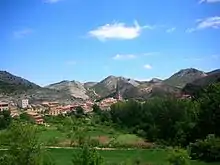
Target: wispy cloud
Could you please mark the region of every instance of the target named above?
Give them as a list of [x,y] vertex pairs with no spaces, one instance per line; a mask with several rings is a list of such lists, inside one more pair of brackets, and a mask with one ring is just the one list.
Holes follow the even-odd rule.
[[104,41],[108,39],[112,39],[129,40],[134,39],[138,37],[141,33],[143,29],[150,29],[150,30],[154,28],[153,26],[148,25],[144,26],[140,26],[137,21],[134,21],[134,25],[132,26],[128,26],[124,24],[126,23],[118,23],[108,24],[98,27],[98,28],[88,32],[89,36],[94,37],[102,41]]
[[131,54],[118,54],[114,56],[113,59],[116,60],[129,60],[133,59],[137,57],[137,55]]
[[220,55],[216,54],[212,55],[211,54],[211,58],[217,60],[215,59],[220,59]]
[[213,16],[215,17],[210,17],[202,19],[197,20],[196,22],[197,24],[195,28],[189,28],[185,31],[189,33],[199,30],[211,28],[214,29],[220,29],[220,16]]
[[72,60],[68,61],[66,61],[66,65],[72,66],[76,64],[76,61]]
[[159,52],[146,52],[148,53],[143,53],[143,56],[152,56],[159,55],[161,53]]
[[21,30],[15,31],[13,33],[14,37],[17,38],[22,38],[26,36],[31,34],[32,32],[33,34],[33,30],[29,28],[26,28]]
[[43,2],[53,4],[58,2],[62,0],[43,0]]
[[201,57],[192,57],[190,58],[185,58],[184,61],[203,61],[205,59]]
[[199,3],[199,4],[204,3],[215,3],[220,2],[220,0],[200,0]]
[[184,59],[184,61],[196,61],[197,62],[211,60],[215,60],[220,59],[220,55],[218,54],[214,54],[212,55],[208,55],[201,57],[196,56],[198,57],[189,57]]
[[144,68],[150,70],[148,69],[152,69],[152,66],[150,64],[146,64],[145,63]]
[[137,58],[142,58],[140,57],[147,56],[145,57],[150,56],[154,56],[159,54],[159,52],[146,52],[148,53],[133,54],[117,54],[111,59],[118,60],[129,60]]
[[197,30],[194,28],[188,28],[187,30],[186,28],[186,33],[191,33]]
[[166,30],[167,33],[171,33],[175,31],[176,29],[176,27],[173,27]]

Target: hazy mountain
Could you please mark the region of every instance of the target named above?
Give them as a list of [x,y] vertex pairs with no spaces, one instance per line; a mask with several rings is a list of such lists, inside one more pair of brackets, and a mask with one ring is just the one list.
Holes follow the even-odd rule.
[[150,80],[149,83],[159,83],[163,81],[163,80],[156,78],[154,78]]
[[192,82],[187,84],[183,89],[183,92],[190,94],[193,94],[202,88],[203,88],[209,85],[210,84],[220,82],[220,69],[216,70],[215,70],[211,72],[206,73],[207,75],[207,76],[197,79],[196,80]]
[[77,81],[61,81],[61,82],[53,84],[46,86],[46,88],[58,90],[63,92],[76,98],[79,98],[84,100],[89,99],[89,96],[87,94],[87,90],[84,86],[84,84]]
[[164,79],[164,83],[168,84],[168,85],[180,88],[182,88],[188,83],[190,83],[196,80],[197,79],[207,76],[208,75],[204,72],[193,68],[188,68],[190,69],[185,69],[181,70],[173,75],[169,78],[165,80]]
[[3,93],[7,94],[12,93],[25,91],[29,89],[34,89],[39,88],[41,87],[29,81],[17,76],[15,76],[8,72],[4,71],[0,71],[0,93]]
[[140,84],[136,81],[132,79],[121,77],[110,76],[106,78],[92,87],[95,91],[100,97],[105,97],[111,94],[116,92],[116,89],[118,83],[118,87],[121,92],[125,91],[125,90],[139,85]]
[[143,82],[128,78],[112,76],[109,76],[103,80],[99,82],[93,82],[81,83],[77,81],[63,81],[49,85],[43,88],[29,81],[17,76],[15,76],[5,71],[0,71],[0,100],[6,98],[10,100],[24,98],[29,98],[32,102],[51,101],[57,101],[63,103],[71,103],[76,101],[80,101],[88,99],[102,99],[108,97],[114,97],[119,90],[121,94],[125,99],[146,99],[154,97],[159,97],[174,96],[179,95],[182,91],[190,94],[204,87],[211,83],[220,82],[220,70],[216,70],[208,73],[203,72],[196,69],[191,68],[187,69],[181,70],[173,75],[169,78],[163,81],[159,79],[155,78],[149,81],[143,81]]
[[27,80],[17,76],[11,74],[5,71],[0,71],[0,99],[5,100],[15,100],[24,98],[28,98],[32,101],[34,102],[43,101],[59,101],[63,103],[66,103],[75,101],[76,99],[70,95],[67,94],[61,91],[50,89],[43,88]]
[[128,89],[125,92],[124,90],[123,97],[126,98],[130,98],[137,99],[141,100],[150,98],[155,97],[162,97],[173,96],[178,94],[181,92],[180,89],[172,86],[170,86],[166,84],[161,81],[155,79],[148,82],[142,83],[141,85]]
[[88,82],[84,83],[84,85],[85,88],[90,88],[96,85],[98,83],[96,82]]

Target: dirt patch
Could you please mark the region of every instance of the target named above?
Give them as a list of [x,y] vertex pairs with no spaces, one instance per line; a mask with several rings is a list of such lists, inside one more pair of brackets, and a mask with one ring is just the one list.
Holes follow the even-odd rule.
[[96,139],[100,142],[98,143],[104,144],[108,144],[110,140],[111,139],[107,136],[99,136],[94,138]]
[[69,147],[70,145],[70,141],[71,140],[67,139],[65,140],[64,140],[58,143],[58,146],[63,147]]

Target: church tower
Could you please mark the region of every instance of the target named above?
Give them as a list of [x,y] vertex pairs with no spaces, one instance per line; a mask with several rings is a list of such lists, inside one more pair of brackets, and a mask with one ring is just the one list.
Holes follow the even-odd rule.
[[118,100],[122,100],[122,98],[119,87],[119,83],[117,79],[116,88],[116,97],[114,97]]

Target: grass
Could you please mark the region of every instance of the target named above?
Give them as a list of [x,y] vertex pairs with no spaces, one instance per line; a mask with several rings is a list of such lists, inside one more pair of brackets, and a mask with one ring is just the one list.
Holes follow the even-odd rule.
[[39,135],[39,138],[40,142],[44,142],[46,144],[53,139],[57,139],[59,141],[65,140],[66,138],[66,137],[65,133],[63,133],[55,129],[48,129],[41,131]]
[[[119,145],[131,145],[129,144],[135,145],[138,143],[144,143],[143,139],[133,134],[128,134],[122,131],[116,129],[110,126],[97,124],[91,125],[93,124],[88,123],[84,123],[80,125],[80,128],[83,128],[85,134],[92,139],[98,139],[100,144],[106,145],[111,142],[113,141]],[[49,124],[52,126],[44,128],[39,127],[39,135],[40,141],[47,145],[58,146],[65,146],[68,141],[70,141],[70,140],[66,134],[70,133],[69,127],[61,124],[60,125],[52,124],[53,123]]]
[[121,144],[129,144],[141,141],[143,139],[133,134],[122,134],[120,135],[116,138],[116,142],[120,143]]
[[[104,158],[106,163],[108,164],[119,163],[127,161],[133,161],[138,159],[142,161],[143,162],[150,163],[153,165],[167,165],[166,160],[167,154],[165,150],[155,150],[157,149],[151,150],[143,150],[139,149],[140,150],[101,150],[99,151],[100,153]],[[49,149],[51,156],[57,165],[72,165],[71,161],[73,153],[77,150],[74,149]],[[208,163],[196,161],[191,161],[191,165],[220,165],[220,163]]]

